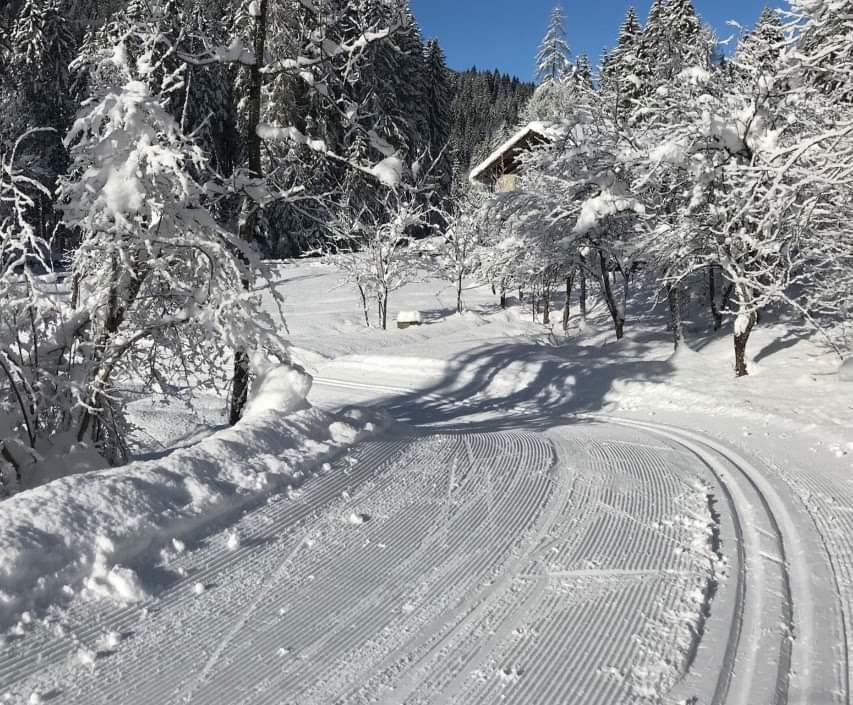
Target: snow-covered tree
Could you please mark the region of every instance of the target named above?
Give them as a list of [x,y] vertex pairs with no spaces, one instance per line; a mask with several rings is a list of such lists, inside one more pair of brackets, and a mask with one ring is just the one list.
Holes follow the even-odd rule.
[[0,300],[3,304],[0,319],[0,496],[9,495],[19,485],[26,469],[37,461],[46,441],[57,431],[56,423],[69,406],[63,403],[68,387],[60,384],[59,371],[44,363],[52,352],[48,342],[60,327],[68,311],[49,284],[35,274],[38,269],[49,270],[49,242],[42,238],[27,218],[27,213],[34,205],[33,192],[46,196],[46,190],[28,167],[26,160],[20,159],[27,141],[40,137],[34,131],[21,136],[8,151],[0,152]]
[[130,369],[144,378],[146,370],[167,380],[185,365],[197,376],[222,374],[221,367],[206,365],[205,360],[224,358],[226,349],[268,349],[283,355],[284,347],[277,339],[271,320],[261,310],[258,294],[246,290],[259,265],[253,253],[232,233],[220,227],[204,204],[211,195],[192,176],[205,170],[205,156],[198,146],[187,139],[159,96],[152,96],[143,72],[155,64],[139,61],[142,71],[126,65],[118,67],[126,82],[111,88],[84,108],[65,140],[73,160],[68,175],[61,180],[60,196],[66,224],[81,233],[81,242],[72,259],[77,315],[86,319],[86,333],[79,338],[78,363],[85,371],[75,431],[78,441],[92,440],[110,457],[121,457],[120,413],[112,389],[116,374]]
[[556,5],[552,12],[548,28],[540,46],[536,59],[537,65],[537,77],[540,83],[562,80],[572,73],[572,65],[570,59],[570,49],[566,38],[564,13],[560,5]]
[[344,209],[339,225],[330,242],[325,245],[325,252],[331,261],[341,267],[359,290],[364,310],[365,322],[369,325],[369,301],[376,304],[378,326],[387,329],[390,295],[411,280],[419,263],[417,248],[413,247],[415,233],[431,227],[431,216],[434,210],[429,196],[431,188],[429,170],[410,169],[399,158],[389,157],[375,167],[374,175],[383,185],[384,197],[378,205],[374,202],[363,203],[360,210]]
[[853,9],[850,0],[790,0],[794,31],[798,34],[795,53],[791,58],[792,62],[806,79],[826,92],[832,94],[836,100],[850,101],[853,96],[853,38],[850,31],[850,16]]
[[454,204],[455,212],[447,218],[446,233],[432,237],[418,247],[435,258],[435,266],[439,274],[453,284],[456,295],[456,307],[458,314],[464,311],[463,292],[464,282],[480,271],[486,245],[488,241],[488,236],[478,212],[482,206],[482,195],[469,189],[465,194],[461,195]]
[[630,106],[632,100],[639,95],[644,72],[641,65],[640,45],[644,33],[634,8],[630,7],[621,26],[616,46],[612,51],[608,53],[601,69],[600,76],[601,83],[608,89],[618,94],[620,101]]

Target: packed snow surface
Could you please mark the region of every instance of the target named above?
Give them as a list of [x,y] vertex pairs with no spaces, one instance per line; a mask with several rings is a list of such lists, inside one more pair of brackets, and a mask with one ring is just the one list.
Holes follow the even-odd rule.
[[[850,699],[850,625],[853,615],[853,487],[850,483],[853,416],[836,360],[795,327],[765,321],[751,333],[751,377],[736,381],[731,370],[731,328],[719,336],[686,317],[691,344],[675,355],[661,319],[638,319],[648,304],[629,302],[627,338],[616,343],[600,305],[585,323],[572,319],[569,336],[532,322],[527,308],[498,309],[486,286],[465,286],[466,314],[455,315],[455,288],[426,278],[393,294],[390,315],[419,310],[424,325],[386,331],[364,328],[357,294],[332,267],[307,263],[282,266],[280,279],[296,365],[282,368],[255,358],[258,380],[247,416],[238,426],[129,467],[64,478],[0,504],[0,580],[5,631],[0,650],[0,692],[8,702],[128,703],[601,703],[842,703]],[[146,423],[156,416],[143,404],[135,417]]]

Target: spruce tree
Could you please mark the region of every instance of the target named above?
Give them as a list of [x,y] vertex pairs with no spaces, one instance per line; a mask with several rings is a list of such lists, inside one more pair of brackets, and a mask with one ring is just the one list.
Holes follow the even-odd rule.
[[450,126],[452,95],[452,88],[444,53],[437,39],[430,39],[424,48],[425,92],[424,98],[429,132],[429,143],[433,154],[438,154],[446,145],[450,136]]
[[636,97],[639,92],[640,76],[643,72],[641,65],[641,44],[643,31],[634,8],[630,7],[622,24],[616,46],[607,56],[606,63],[602,66],[601,79],[603,85],[618,93],[623,101],[627,102]]
[[536,58],[537,64],[537,77],[540,83],[559,80],[571,74],[572,65],[569,59],[570,49],[566,39],[564,14],[562,8],[558,5],[553,8],[549,25]]

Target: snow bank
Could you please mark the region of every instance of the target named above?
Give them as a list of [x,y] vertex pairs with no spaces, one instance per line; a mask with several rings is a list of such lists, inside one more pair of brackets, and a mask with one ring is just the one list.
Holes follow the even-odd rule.
[[120,468],[74,475],[22,493],[0,504],[0,626],[11,626],[23,611],[43,607],[81,595],[89,599],[110,598],[124,603],[145,599],[145,580],[128,567],[132,560],[155,554],[158,548],[228,512],[232,512],[277,487],[298,484],[309,467],[319,464],[348,444],[357,442],[385,425],[385,418],[377,412],[353,410],[334,415],[311,408],[305,400],[312,378],[299,368],[269,366],[260,372],[244,417],[238,425],[215,434],[192,447],[177,450],[162,459],[134,463]]
[[845,360],[840,367],[838,374],[840,381],[845,382],[853,382],[853,357],[852,357]]

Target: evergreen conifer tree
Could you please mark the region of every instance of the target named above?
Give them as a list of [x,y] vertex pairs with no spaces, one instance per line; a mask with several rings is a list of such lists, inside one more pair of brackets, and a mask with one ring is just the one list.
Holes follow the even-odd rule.
[[564,14],[562,8],[558,5],[553,8],[549,25],[536,58],[537,62],[537,77],[540,83],[559,80],[571,74],[572,65],[569,59],[570,49],[566,39]]

